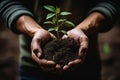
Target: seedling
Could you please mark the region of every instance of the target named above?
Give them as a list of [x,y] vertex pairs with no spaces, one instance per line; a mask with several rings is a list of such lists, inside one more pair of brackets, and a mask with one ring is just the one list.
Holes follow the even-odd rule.
[[56,63],[61,65],[61,67],[62,67],[67,64],[71,61],[76,60],[74,59],[78,59],[78,53],[79,47],[75,41],[74,39],[70,38],[65,39],[61,39],[62,34],[61,36],[60,33],[64,34],[62,35],[67,34],[67,31],[63,29],[66,27],[73,27],[75,26],[73,22],[70,21],[65,17],[71,15],[72,13],[64,11],[65,12],[61,11],[62,10],[58,7],[55,7],[51,5],[45,5],[44,7],[48,12],[47,16],[46,17],[46,22],[45,20],[44,24],[51,27],[47,30],[53,33],[55,36],[56,34],[57,39],[55,39],[51,40],[42,47],[43,49],[43,55],[44,53],[43,58],[44,58],[48,60],[52,60],[56,62]]
[[74,27],[75,26],[74,23],[66,19],[65,16],[67,16],[71,14],[73,13],[71,13],[66,11],[64,12],[63,13],[59,7],[55,7],[51,5],[45,5],[44,8],[49,11],[49,12],[46,17],[46,22],[45,20],[44,24],[50,24],[52,27],[47,30],[51,32],[54,31],[55,31],[58,39],[60,38],[60,33],[66,34],[67,32],[67,31],[62,29],[62,27],[66,27],[64,26],[69,27]]

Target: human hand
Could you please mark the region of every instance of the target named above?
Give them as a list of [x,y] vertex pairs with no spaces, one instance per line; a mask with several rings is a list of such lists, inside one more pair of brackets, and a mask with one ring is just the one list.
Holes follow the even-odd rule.
[[45,43],[50,39],[55,38],[55,36],[49,32],[42,28],[43,27],[39,25],[34,19],[29,16],[25,15],[23,15],[19,17],[16,22],[16,27],[17,25],[16,30],[17,30],[21,33],[27,35],[32,38],[31,47],[32,56],[33,60],[39,64],[42,70],[43,69],[45,71],[49,71],[56,70],[60,68],[60,66],[53,61],[50,61],[45,59],[41,59],[42,54],[41,45]]
[[36,31],[33,37],[31,44],[32,56],[33,60],[37,62],[40,66],[42,70],[47,71],[54,71],[60,68],[60,66],[53,61],[48,60],[44,59],[41,58],[42,54],[41,45],[48,41],[49,39],[54,38],[55,38],[55,36],[49,32],[43,29],[38,29],[40,30]]
[[64,34],[63,39],[65,38],[69,38],[67,37],[72,38],[78,43],[79,47],[80,46],[78,54],[79,54],[79,59],[73,60],[75,61],[70,61],[68,64],[63,67],[63,70],[67,71],[65,70],[70,70],[74,69],[83,62],[86,55],[86,54],[88,47],[88,38],[83,31],[77,28],[75,28],[67,32],[67,35],[65,35]]

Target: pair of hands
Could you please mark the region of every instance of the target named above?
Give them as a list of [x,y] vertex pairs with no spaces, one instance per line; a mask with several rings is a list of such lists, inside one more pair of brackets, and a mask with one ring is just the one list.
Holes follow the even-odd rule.
[[43,29],[38,29],[40,30],[36,31],[33,37],[31,44],[32,56],[33,60],[37,62],[40,66],[42,70],[50,72],[52,71],[55,72],[62,71],[60,70],[65,71],[70,70],[75,68],[83,62],[85,57],[88,46],[88,39],[84,32],[78,28],[75,28],[67,32],[67,35],[65,35],[61,38],[65,39],[63,38],[67,38],[69,37],[74,39],[80,46],[78,54],[79,54],[79,59],[73,60],[75,61],[70,61],[68,64],[63,67],[61,67],[58,63],[57,65],[54,61],[50,61],[45,59],[40,59],[41,55],[42,55],[42,51],[40,45],[45,43],[45,42],[51,38],[56,38],[53,34]]
[[73,60],[75,61],[70,61],[68,64],[63,67],[61,67],[58,63],[57,65],[54,61],[50,61],[45,59],[40,59],[41,55],[42,55],[42,51],[40,45],[44,43],[51,38],[55,38],[55,36],[49,32],[44,29],[38,24],[30,17],[25,15],[21,16],[17,21],[16,25],[17,30],[21,32],[22,33],[26,34],[33,38],[31,44],[32,56],[33,60],[37,62],[44,71],[57,71],[61,70],[63,71],[70,70],[75,68],[83,62],[86,55],[86,54],[88,47],[88,37],[85,35],[90,35],[94,33],[97,33],[104,28],[105,28],[106,24],[106,17],[100,13],[98,12],[94,12],[92,13],[84,20],[77,26],[71,30],[70,30],[66,33],[68,34],[63,36],[63,39],[69,37],[74,39],[80,46],[78,54],[79,54],[79,59]]
[[25,15],[24,15],[20,17],[19,17],[16,23],[16,30],[18,30],[18,31],[31,37],[32,37],[31,48],[32,55],[32,59],[40,65],[40,69],[41,68],[45,71],[51,71],[49,72],[54,71],[52,72],[56,71],[54,72],[58,71],[57,72],[62,70],[63,71],[74,69],[75,67],[82,63],[86,54],[86,53],[88,46],[88,39],[84,32],[83,31],[84,29],[79,28],[82,26],[82,27],[86,25],[86,22],[85,25],[80,25],[79,25],[71,30],[68,31],[66,36],[65,34],[62,38],[65,39],[63,38],[67,38],[69,37],[74,39],[80,46],[78,54],[79,54],[79,59],[77,59],[68,63],[68,64],[63,67],[61,67],[58,63],[57,65],[54,61],[50,61],[45,59],[41,59],[42,52],[40,44],[41,45],[45,43],[51,38],[56,38],[53,34],[44,29],[38,24],[37,25],[36,21],[29,16]]

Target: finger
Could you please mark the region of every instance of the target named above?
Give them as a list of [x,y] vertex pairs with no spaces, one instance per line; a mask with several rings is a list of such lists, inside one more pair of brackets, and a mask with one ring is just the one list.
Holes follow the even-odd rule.
[[79,50],[79,59],[84,59],[86,55],[87,51],[87,48],[83,46],[81,46]]
[[57,64],[53,61],[48,60],[44,59],[40,59],[39,62],[41,66],[51,67],[56,65]]
[[62,67],[58,64],[56,64],[55,71],[55,72],[60,73],[62,73]]
[[87,51],[87,49],[83,47],[82,46],[79,52],[79,57],[80,59],[84,59],[86,55]]
[[53,66],[55,69],[55,63],[53,61],[41,60],[34,54],[32,56],[33,60],[34,60],[39,64],[42,69],[48,69],[49,71],[49,67],[51,70]]
[[82,63],[82,60],[80,59],[76,59],[76,60],[69,62],[68,65],[70,68],[68,69],[73,70],[77,67]]
[[39,63],[39,59],[32,51],[32,58],[35,62]]
[[67,66],[66,64],[63,69],[65,70],[63,71],[72,71],[76,69],[81,63],[81,60],[80,59],[76,59],[76,60],[69,62]]
[[87,46],[88,44],[88,37],[84,35],[81,35],[79,41],[81,45],[84,45],[84,42]]
[[54,36],[51,32],[50,35],[53,39],[56,39],[55,34]]
[[63,68],[63,71],[67,71],[69,68],[68,64],[67,66],[66,64]]
[[73,61],[71,61],[67,64],[71,67],[73,65],[80,64],[81,63],[81,59],[77,59]]
[[38,57],[40,58],[42,54],[41,54],[39,49],[33,49],[33,53]]
[[86,36],[82,36],[79,42],[80,42],[79,55],[81,59],[86,53],[88,48],[88,38]]
[[63,35],[62,39],[67,39],[69,37],[67,35]]
[[36,54],[37,57],[41,57],[42,51],[40,45],[40,40],[38,41],[37,39],[33,39],[31,43],[31,49],[34,54]]
[[56,64],[56,70],[60,70],[61,68],[62,67],[58,64]]
[[[53,66],[55,66],[56,63],[53,61],[49,61],[45,59],[41,59],[37,57],[35,53],[32,52],[32,56],[33,60],[34,60],[41,66],[50,66],[48,67]],[[37,53],[40,54],[42,53]]]

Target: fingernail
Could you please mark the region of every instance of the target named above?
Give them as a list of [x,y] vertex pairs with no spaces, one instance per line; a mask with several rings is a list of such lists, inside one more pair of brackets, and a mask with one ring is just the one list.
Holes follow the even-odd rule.
[[41,57],[41,53],[40,52],[36,55],[40,58]]
[[56,66],[57,69],[60,69],[61,67],[58,63]]

